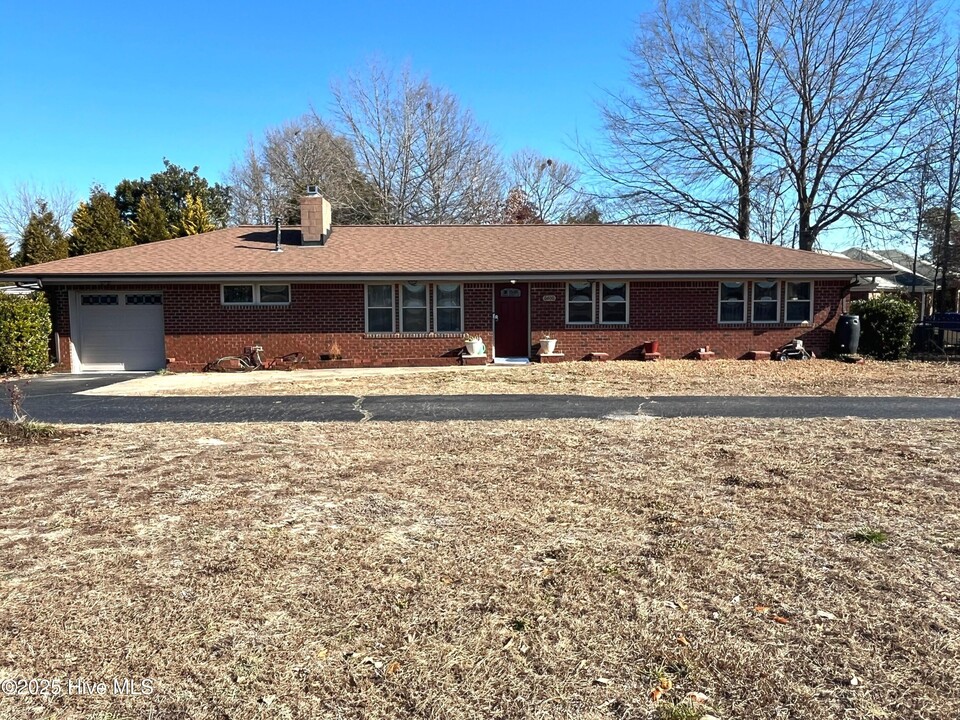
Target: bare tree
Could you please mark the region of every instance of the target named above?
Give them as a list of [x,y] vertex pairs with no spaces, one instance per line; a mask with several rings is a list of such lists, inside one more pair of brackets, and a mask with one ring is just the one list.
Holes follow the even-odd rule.
[[275,216],[292,223],[299,222],[299,198],[309,185],[317,186],[322,194],[330,200],[340,223],[344,222],[344,215],[353,213],[353,200],[359,175],[349,141],[337,135],[313,113],[266,131],[258,147],[251,139],[243,158],[234,162],[226,177],[233,197],[232,214],[234,222],[260,224],[272,222]]
[[940,291],[937,295],[937,311],[948,310],[949,282],[959,263],[955,254],[957,242],[953,237],[955,218],[960,212],[960,127],[960,42],[954,40],[947,78],[941,90],[935,93],[931,105],[934,112],[934,131],[937,143],[937,153],[935,163],[935,180],[942,209],[942,227],[940,233],[940,251],[935,253],[939,273],[943,279]]
[[396,72],[374,61],[364,74],[350,73],[344,82],[333,84],[334,110],[339,129],[351,142],[360,171],[373,187],[372,198],[381,222],[393,224],[418,224],[488,222],[496,216],[503,185],[502,165],[497,151],[487,132],[450,92],[432,85],[425,76],[413,76],[408,67]]
[[24,231],[31,217],[37,210],[41,202],[45,203],[46,209],[52,212],[54,221],[65,234],[70,228],[72,215],[81,201],[75,191],[62,184],[46,185],[32,181],[21,181],[14,184],[9,191],[0,195],[0,229],[18,244],[22,241]]
[[689,222],[703,230],[734,233],[743,239],[752,236],[751,215],[756,203],[754,193],[758,180],[757,161],[763,98],[769,70],[767,37],[773,0],[706,0],[696,3],[662,0],[656,12],[642,23],[632,50],[632,93],[612,97],[602,109],[607,144],[601,153],[586,152],[590,166],[613,187],[612,193],[632,219],[645,216]]
[[519,188],[536,215],[544,223],[561,223],[572,217],[580,216],[587,210],[588,200],[580,185],[583,171],[573,165],[566,162],[549,158],[532,149],[523,149],[514,154],[510,161],[509,181],[511,188]]
[[928,0],[893,2],[889,0],[776,0],[769,34],[770,52],[776,73],[764,87],[766,97],[763,130],[767,146],[789,172],[797,207],[799,248],[812,251],[820,232],[843,219],[861,225],[874,222],[883,214],[889,193],[916,162],[914,147],[907,139],[914,133],[933,84],[935,69],[941,57],[935,23]]

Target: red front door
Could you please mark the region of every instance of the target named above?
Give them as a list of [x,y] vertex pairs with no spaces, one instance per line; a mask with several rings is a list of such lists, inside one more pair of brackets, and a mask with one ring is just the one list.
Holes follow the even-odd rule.
[[494,349],[497,357],[530,357],[530,341],[528,327],[528,285],[523,283],[515,284],[498,284],[494,285],[496,317],[494,335]]

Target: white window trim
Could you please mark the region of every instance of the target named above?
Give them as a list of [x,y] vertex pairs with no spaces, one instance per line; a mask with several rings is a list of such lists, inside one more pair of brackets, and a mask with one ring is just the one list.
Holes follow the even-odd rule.
[[780,281],[774,281],[773,284],[776,289],[776,315],[774,320],[758,320],[755,318],[756,298],[756,288],[759,283],[769,281],[753,281],[751,284],[751,299],[750,316],[752,324],[771,325],[780,323],[781,313],[781,297],[784,289]]
[[[366,283],[364,286],[364,331],[366,335],[372,332],[379,333],[396,333],[397,321],[396,313],[397,291],[397,285],[389,283]],[[370,331],[369,326],[369,309],[370,311],[368,288],[370,286],[386,286],[390,287],[391,305],[390,304],[391,329],[388,331]],[[374,309],[386,309],[386,306],[374,306]]]
[[[615,281],[601,281],[597,283],[599,324],[621,326],[629,324],[630,318],[630,285],[629,281]],[[622,282],[625,287],[624,291],[625,319],[622,321],[605,321],[603,315],[603,284],[619,284]]]
[[[747,288],[748,282],[741,280],[722,280],[718,282],[717,299],[717,320],[719,325],[741,325],[747,323]],[[744,299],[742,303],[743,310],[742,319],[733,321],[726,321],[722,319],[722,307],[724,302],[721,298],[722,289],[724,282],[735,283],[739,283],[743,286],[744,292]]]
[[[806,323],[813,324],[814,318],[815,284],[813,280],[794,280],[784,282],[783,292],[784,296],[784,324],[799,325]],[[787,310],[789,301],[787,298],[787,283],[808,283],[810,287],[810,297],[809,301],[793,301],[796,302],[809,302],[809,310],[807,318],[800,320],[789,320]]]
[[[289,306],[292,300],[292,289],[290,283],[251,283],[238,282],[234,283],[224,283],[220,284],[221,305],[229,307],[249,307],[254,306],[277,307],[284,307]],[[276,286],[282,286],[287,288],[288,292],[288,300],[285,302],[260,302],[260,289],[261,285]],[[231,287],[244,286],[249,286],[253,288],[253,302],[242,302],[238,303],[225,301],[225,287]]]
[[[590,321],[571,321],[569,312],[570,308],[570,286],[573,282],[567,281],[565,284],[565,325],[583,326],[595,324],[596,314],[596,283],[587,281],[575,281],[578,282],[586,282],[590,285],[591,307]],[[585,303],[576,303],[579,304],[587,304]]]
[[431,312],[430,311],[430,301],[431,293],[426,283],[417,280],[415,287],[423,286],[425,290],[424,295],[426,307],[425,308],[425,317],[427,327],[423,330],[405,330],[403,321],[404,317],[405,309],[403,302],[403,289],[405,285],[413,284],[414,280],[398,284],[399,320],[399,332],[411,335],[419,335],[431,332],[430,323]]
[[[436,333],[441,334],[463,334],[465,326],[465,303],[464,284],[452,282],[436,282],[432,284],[433,292],[428,295],[432,295],[433,313],[433,328]],[[459,308],[460,312],[460,330],[456,331],[450,331],[446,330],[442,331],[438,329],[438,314],[439,306],[437,300],[438,287],[440,284],[449,285],[455,285],[459,286],[460,292],[460,304]]]

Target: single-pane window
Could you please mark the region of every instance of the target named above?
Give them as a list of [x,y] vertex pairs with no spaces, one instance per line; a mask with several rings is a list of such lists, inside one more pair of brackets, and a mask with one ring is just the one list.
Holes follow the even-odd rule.
[[740,323],[745,322],[745,284],[741,282],[721,282],[719,296],[719,320],[723,323]]
[[576,282],[567,284],[567,323],[590,323],[594,322],[593,295],[593,284],[589,282]]
[[383,285],[367,285],[367,332],[394,332],[393,285],[387,284]]
[[753,282],[753,323],[774,323],[779,321],[779,282]]
[[462,293],[460,284],[439,284],[435,285],[436,325],[437,332],[462,332]]
[[223,285],[223,302],[226,304],[248,304],[254,302],[254,285]]
[[786,302],[786,322],[800,323],[805,321],[812,322],[812,282],[787,282],[785,290]]
[[425,284],[404,284],[401,288],[401,328],[403,332],[427,332],[427,296]]
[[290,302],[290,285],[259,285],[259,302],[267,304],[285,304]]
[[601,323],[625,323],[627,319],[627,283],[601,283]]

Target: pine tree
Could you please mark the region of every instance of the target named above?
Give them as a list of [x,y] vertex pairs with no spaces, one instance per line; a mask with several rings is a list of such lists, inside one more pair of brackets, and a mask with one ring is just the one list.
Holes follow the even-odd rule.
[[39,200],[37,204],[37,208],[31,215],[24,229],[19,258],[20,265],[31,265],[66,258],[69,251],[69,245],[67,237],[56,221],[45,201]]
[[134,240],[137,244],[141,244],[168,239],[172,236],[166,213],[158,196],[153,193],[148,193],[141,196],[137,204],[136,214],[130,225]]
[[0,232],[0,272],[6,271],[15,267],[15,264],[12,255],[11,248],[5,236]]
[[217,228],[212,221],[201,197],[187,193],[182,211],[179,230],[181,236],[195,235],[213,230]]
[[82,203],[72,216],[73,227],[70,238],[70,256],[81,255],[130,246],[133,242],[130,231],[123,222],[112,196],[99,187],[94,187],[88,202]]

